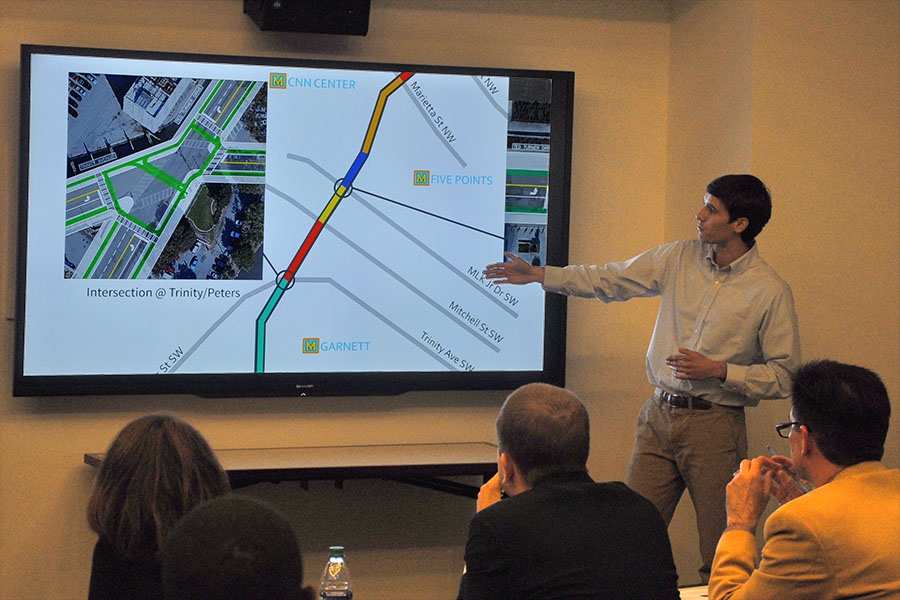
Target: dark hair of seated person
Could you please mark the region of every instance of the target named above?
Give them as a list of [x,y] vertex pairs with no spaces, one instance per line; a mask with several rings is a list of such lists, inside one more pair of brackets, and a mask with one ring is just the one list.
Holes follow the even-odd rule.
[[312,587],[303,588],[303,567],[298,539],[290,522],[272,506],[241,494],[233,493],[213,500],[199,507],[179,523],[166,540],[161,555],[163,589],[165,600],[313,600]]
[[162,544],[171,530],[181,518],[201,503],[228,492],[230,487],[227,475],[204,437],[192,426],[180,418],[165,414],[155,414],[138,418],[124,427],[111,443],[101,463],[87,508],[87,520],[90,527],[99,537],[92,560],[89,600],[101,600],[105,598],[162,598],[159,555]]

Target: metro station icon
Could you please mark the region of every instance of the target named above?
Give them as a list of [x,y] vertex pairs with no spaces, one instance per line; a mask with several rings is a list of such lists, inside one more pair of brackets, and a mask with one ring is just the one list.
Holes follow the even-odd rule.
[[414,180],[413,182],[414,186],[430,186],[430,171],[426,170],[414,170]]
[[318,354],[320,349],[320,338],[302,338],[302,354]]
[[286,73],[278,72],[271,72],[269,76],[269,87],[273,89],[287,89],[287,77]]

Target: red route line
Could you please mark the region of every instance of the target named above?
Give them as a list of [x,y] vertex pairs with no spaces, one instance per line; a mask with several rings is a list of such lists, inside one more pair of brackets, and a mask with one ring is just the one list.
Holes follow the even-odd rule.
[[[288,282],[292,280],[319,235],[324,228],[325,224],[320,218],[316,220],[313,226],[282,277],[283,280]],[[414,72],[403,72],[397,77],[400,81],[405,82],[414,75]]]
[[289,281],[293,278],[318,236],[323,229],[325,224],[320,220],[316,220],[306,238],[283,276],[284,280]]

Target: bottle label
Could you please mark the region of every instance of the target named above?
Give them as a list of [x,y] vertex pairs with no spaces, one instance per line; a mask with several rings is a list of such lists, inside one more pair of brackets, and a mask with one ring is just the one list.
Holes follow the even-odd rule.
[[323,600],[352,600],[353,592],[349,590],[324,590],[320,592],[320,598]]

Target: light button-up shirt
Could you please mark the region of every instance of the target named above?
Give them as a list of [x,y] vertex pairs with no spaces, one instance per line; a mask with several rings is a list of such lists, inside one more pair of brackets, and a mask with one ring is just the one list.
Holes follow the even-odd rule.
[[[790,394],[791,379],[800,364],[800,345],[798,321],[790,288],[758,254],[757,245],[726,267],[719,268],[714,261],[714,247],[696,240],[683,240],[656,247],[626,261],[597,265],[576,265],[564,267],[546,267],[543,288],[547,291],[578,297],[592,297],[604,302],[623,301],[638,297],[660,297],[660,307],[646,357],[647,378],[652,385],[675,394],[691,394],[719,404],[733,406],[755,406],[763,399],[787,398]],[[664,360],[680,347],[694,350],[713,360],[727,363],[727,375],[724,382],[714,379],[692,381],[676,379]]]

